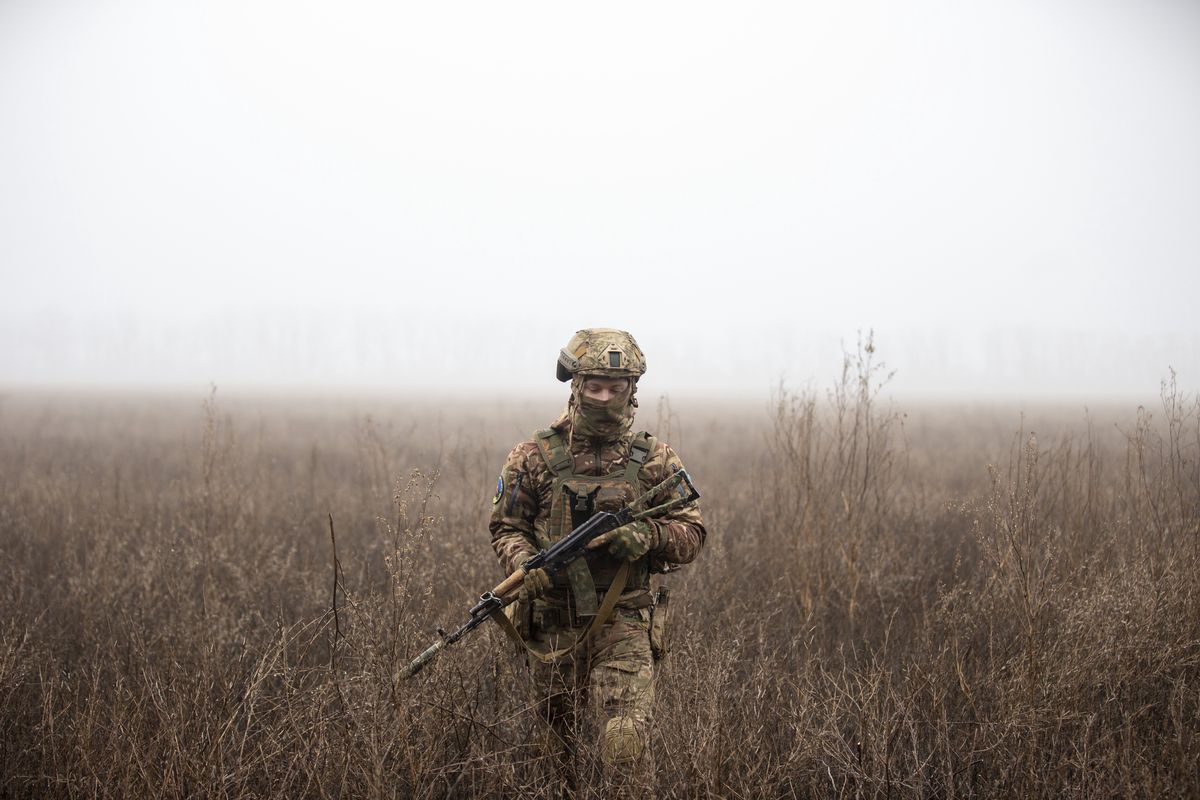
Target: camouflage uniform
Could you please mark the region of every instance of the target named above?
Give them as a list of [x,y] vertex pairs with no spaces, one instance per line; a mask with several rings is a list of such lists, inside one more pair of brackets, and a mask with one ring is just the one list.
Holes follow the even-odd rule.
[[[542,712],[568,761],[575,750],[575,731],[586,730],[584,744],[595,734],[603,762],[629,772],[638,765],[649,769],[648,727],[653,697],[653,659],[649,635],[652,603],[648,576],[694,560],[707,535],[695,502],[650,521],[659,545],[630,564],[630,573],[615,610],[590,643],[547,663],[531,657],[531,674]],[[627,407],[614,414],[617,424],[596,426],[580,417],[579,387],[588,374],[605,374],[603,370],[571,373],[573,392],[566,411],[550,428],[517,445],[506,459],[494,500],[490,528],[493,547],[506,573],[512,573],[523,561],[598,510],[614,510],[661,481],[683,464],[669,445],[631,430],[638,372],[633,373]],[[622,562],[599,549],[589,557],[581,576],[578,563],[555,576],[547,594],[517,609],[517,627],[525,631],[530,648],[543,655],[570,646],[581,638],[596,613],[596,596],[605,594]],[[586,425],[592,435],[579,434]]]

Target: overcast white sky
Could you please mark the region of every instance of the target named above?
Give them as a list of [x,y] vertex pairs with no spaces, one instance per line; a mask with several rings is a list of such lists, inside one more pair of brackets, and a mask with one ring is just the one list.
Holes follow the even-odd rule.
[[778,3],[370,3],[3,0],[0,20],[0,385],[308,386],[454,390],[470,386],[560,391],[552,376],[555,353],[578,327],[603,324],[633,330],[649,356],[649,391],[763,395],[779,380],[824,383],[837,369],[840,345],[873,328],[898,392],[1006,395],[1152,393],[1172,365],[1188,388],[1200,380],[1200,3],[1177,0],[1049,0]]

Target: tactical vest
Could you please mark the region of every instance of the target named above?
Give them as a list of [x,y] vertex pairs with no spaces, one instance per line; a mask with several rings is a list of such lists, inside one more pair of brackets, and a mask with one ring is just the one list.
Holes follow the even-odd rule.
[[[590,518],[596,511],[616,511],[638,497],[643,491],[639,477],[642,468],[655,448],[656,438],[644,431],[636,434],[631,443],[626,465],[622,470],[602,476],[575,474],[573,457],[559,431],[547,428],[534,434],[539,451],[554,478],[546,533],[536,530],[540,547],[544,549]],[[555,585],[564,588],[569,584],[574,600],[575,614],[580,617],[595,616],[598,610],[597,591],[605,591],[612,583],[621,563],[602,550],[588,558],[580,557],[571,562],[563,575],[555,575]],[[644,557],[632,563],[625,590],[649,589],[648,559]]]

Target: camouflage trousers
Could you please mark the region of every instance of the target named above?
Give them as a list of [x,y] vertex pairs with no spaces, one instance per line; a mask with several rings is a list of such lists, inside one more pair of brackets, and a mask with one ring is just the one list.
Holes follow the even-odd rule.
[[[558,768],[571,783],[577,770],[597,768],[611,780],[626,784],[652,775],[649,729],[654,690],[653,679],[654,662],[650,645],[650,609],[617,609],[591,642],[549,663],[530,658],[529,662],[540,713],[548,725],[547,743]],[[583,635],[587,626],[563,625],[534,609],[530,647],[543,654],[574,645]]]

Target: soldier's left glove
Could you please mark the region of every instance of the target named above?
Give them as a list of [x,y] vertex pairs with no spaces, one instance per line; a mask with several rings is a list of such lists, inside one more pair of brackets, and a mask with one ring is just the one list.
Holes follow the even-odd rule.
[[607,545],[610,554],[614,559],[634,561],[660,545],[658,528],[643,520],[637,520],[596,537],[588,545],[588,549],[596,549]]

